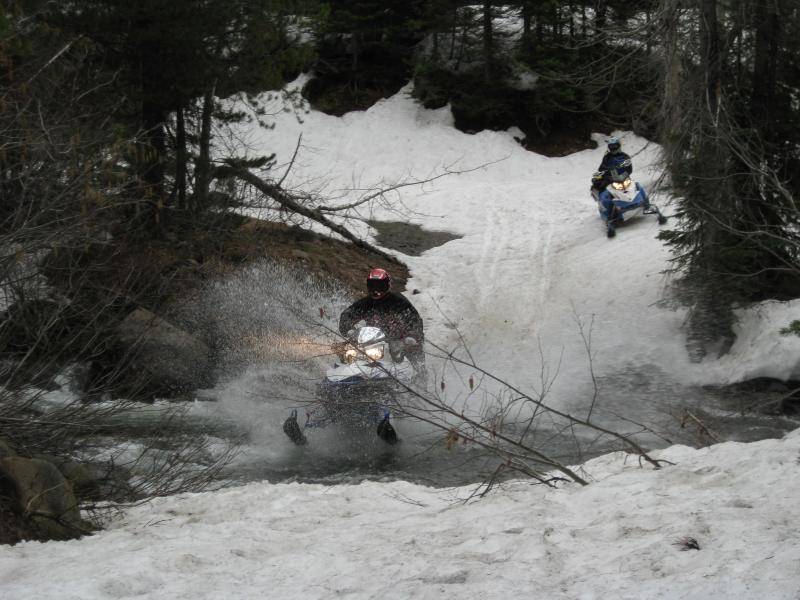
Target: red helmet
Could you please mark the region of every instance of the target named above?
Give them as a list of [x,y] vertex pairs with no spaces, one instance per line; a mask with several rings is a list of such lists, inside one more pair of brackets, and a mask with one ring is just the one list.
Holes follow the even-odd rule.
[[380,268],[375,268],[370,271],[367,280],[367,288],[370,296],[375,299],[381,299],[389,292],[391,285],[391,278],[388,272]]

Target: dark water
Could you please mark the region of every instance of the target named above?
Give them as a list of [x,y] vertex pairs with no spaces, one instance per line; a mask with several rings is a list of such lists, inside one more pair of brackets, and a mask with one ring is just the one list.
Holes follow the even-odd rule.
[[376,242],[379,246],[398,251],[410,256],[419,256],[424,252],[433,248],[441,246],[450,241],[461,238],[462,236],[446,231],[427,230],[418,225],[403,222],[376,221],[372,220],[367,222],[377,231]]
[[[236,482],[264,480],[275,482],[354,483],[366,480],[407,480],[438,487],[476,484],[491,479],[502,460],[476,445],[461,438],[453,444],[446,432],[410,418],[397,418],[392,421],[402,442],[390,447],[378,437],[373,426],[356,428],[338,425],[307,430],[308,445],[296,448],[280,429],[286,410],[264,410],[271,415],[259,424],[252,419],[227,422],[228,431],[216,435],[246,434],[242,454],[224,474]],[[800,420],[792,416],[760,412],[757,407],[774,405],[786,394],[785,390],[755,390],[738,387],[685,387],[664,385],[657,379],[630,371],[614,374],[614,392],[601,392],[591,420],[604,427],[630,436],[648,450],[678,443],[697,447],[725,441],[745,442],[778,437],[800,425]],[[622,441],[586,428],[571,428],[547,416],[541,416],[526,438],[526,444],[562,464],[572,465],[610,451],[629,449]],[[510,425],[502,432],[512,437],[518,436],[523,428]],[[574,417],[586,415],[586,405],[568,410]]]
[[[258,387],[264,382],[259,376],[244,376],[235,380],[235,385],[223,385],[200,396],[205,399],[191,403],[183,420],[170,422],[176,435],[218,440],[220,449],[233,439],[241,442],[239,455],[219,474],[219,482],[238,484],[256,481],[352,484],[367,480],[378,481],[406,480],[436,487],[479,485],[492,479],[503,460],[461,437],[455,444],[446,432],[410,418],[392,418],[401,443],[390,447],[378,437],[374,426],[359,428],[339,425],[307,430],[308,445],[297,447],[284,435],[281,426],[288,413],[284,397],[276,398]],[[677,443],[698,447],[725,441],[746,442],[778,437],[800,425],[800,417],[765,413],[762,408],[773,412],[788,392],[780,386],[688,387],[667,385],[661,380],[630,370],[615,374],[598,398],[591,419],[599,425],[626,434],[646,448],[653,449]],[[569,428],[554,419],[542,415],[525,439],[529,446],[564,465],[573,465],[607,452],[629,449],[619,440],[587,428]],[[164,403],[142,408],[117,425],[117,439],[136,439],[138,431],[151,431],[175,405]],[[576,417],[584,417],[587,409],[586,405],[563,408]],[[502,432],[514,438],[520,435],[522,427],[507,426]],[[519,473],[505,471],[499,478],[520,477]],[[550,470],[531,459],[528,466]],[[212,452],[206,458],[211,462],[215,457]]]

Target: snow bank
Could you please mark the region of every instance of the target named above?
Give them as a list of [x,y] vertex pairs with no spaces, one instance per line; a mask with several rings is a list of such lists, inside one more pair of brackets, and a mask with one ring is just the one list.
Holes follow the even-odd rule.
[[760,377],[779,379],[783,381],[800,380],[800,337],[793,335],[782,335],[779,331],[800,317],[800,299],[788,302],[770,301],[760,303],[747,309],[736,310],[737,321],[734,326],[736,340],[729,353],[715,361],[704,362],[708,369],[703,373],[703,382],[711,382],[723,384],[734,383]]
[[[678,446],[659,452],[658,457],[677,463],[655,472],[622,452],[592,460],[582,468],[597,481],[588,486],[563,485],[557,490],[522,482],[510,483],[481,500],[464,502],[473,489],[436,490],[402,482],[335,486],[260,483],[221,492],[162,499],[132,510],[108,530],[78,541],[23,544],[0,548],[0,579],[4,598],[27,599],[209,598],[426,598],[597,598],[796,599],[800,590],[800,546],[796,543],[800,530],[800,480],[797,476],[800,431],[785,438],[748,444],[727,443],[699,450]],[[695,538],[700,550],[682,550],[676,543],[681,537]]]

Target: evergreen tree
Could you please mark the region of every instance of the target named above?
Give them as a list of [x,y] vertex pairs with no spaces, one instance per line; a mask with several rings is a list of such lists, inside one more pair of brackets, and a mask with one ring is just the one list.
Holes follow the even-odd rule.
[[176,0],[166,3],[159,0],[143,0],[133,3],[123,0],[82,0],[46,15],[53,23],[92,40],[99,50],[94,59],[108,69],[120,74],[115,80],[117,96],[125,101],[134,117],[128,124],[133,130],[141,132],[141,146],[134,160],[145,198],[154,206],[156,220],[166,201],[177,196],[166,191],[169,142],[167,126],[175,114],[179,131],[175,174],[180,187],[185,185],[186,159],[185,113],[198,98],[205,98],[205,115],[201,117],[199,194],[204,195],[208,185],[208,150],[211,114],[215,107],[213,97],[241,90],[262,90],[280,86],[287,71],[296,71],[308,57],[308,50],[289,36],[288,27],[294,4],[275,0]]
[[680,227],[661,233],[675,253],[675,267],[681,274],[692,306],[693,335],[699,335],[715,320],[728,328],[731,318],[728,308],[732,304],[771,297],[786,298],[800,295],[800,216],[795,203],[800,187],[797,176],[800,110],[792,99],[799,82],[792,56],[798,51],[796,9],[790,10],[787,2],[701,0],[699,12],[682,14],[697,19],[697,36],[680,40],[680,48],[675,47],[681,15],[679,8],[671,6],[672,57],[667,64],[663,143],[672,185],[680,200]]
[[411,60],[416,44],[423,38],[420,29],[424,14],[424,0],[388,3],[377,0],[329,0],[326,5],[327,14],[320,24],[317,40],[317,52],[320,58],[314,72],[315,78],[304,91],[319,108],[337,114],[353,108],[366,108],[378,98],[395,92],[408,81],[411,71]]

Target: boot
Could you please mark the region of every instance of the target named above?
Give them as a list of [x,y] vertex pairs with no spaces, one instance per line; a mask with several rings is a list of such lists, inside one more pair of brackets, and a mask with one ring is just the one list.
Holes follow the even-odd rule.
[[286,434],[293,443],[299,446],[307,444],[307,440],[297,421],[297,411],[293,410],[291,414],[284,423],[283,428],[284,433]]
[[389,420],[389,414],[387,413],[377,427],[377,434],[382,440],[388,444],[393,445],[399,441],[395,430]]

